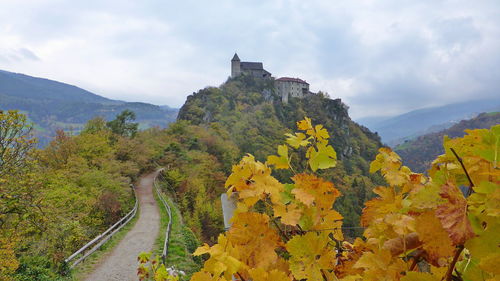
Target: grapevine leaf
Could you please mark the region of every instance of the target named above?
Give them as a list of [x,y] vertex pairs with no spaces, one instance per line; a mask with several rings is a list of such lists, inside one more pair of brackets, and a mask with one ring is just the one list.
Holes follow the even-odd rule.
[[225,278],[223,277],[213,277],[212,274],[211,274],[207,272],[196,272],[198,273],[194,273],[191,278],[190,281],[227,281],[229,280]]
[[371,200],[365,203],[365,207],[363,210],[361,218],[361,223],[363,226],[367,226],[371,224],[371,222],[378,218],[384,217],[386,214],[398,212],[402,206],[402,197],[400,194],[396,194],[392,188],[382,187],[380,186],[373,189],[373,192],[379,195],[380,197]]
[[251,155],[247,155],[242,159],[238,165],[234,165],[232,169],[232,173],[228,178],[225,184],[228,189],[228,197],[233,190],[238,192],[239,199],[242,199],[244,204],[248,207],[253,206],[256,202],[269,196],[273,202],[281,202],[281,194],[284,189],[283,185],[273,177],[271,175],[271,169],[266,165],[258,161]]
[[467,202],[460,191],[456,186],[449,182],[441,187],[440,196],[446,200],[446,202],[438,206],[436,212],[437,217],[439,218],[443,227],[448,233],[454,245],[462,244],[467,240],[475,236],[467,216]]
[[405,274],[407,275],[402,278],[401,277],[401,281],[441,281],[441,277],[435,276],[430,273],[424,272],[408,272]]
[[378,250],[375,252],[364,252],[360,259],[356,263],[353,268],[364,268],[364,280],[400,280],[401,272],[405,271],[406,266],[404,262],[397,258],[393,259],[391,253],[387,250]]
[[274,207],[274,216],[277,217],[281,217],[281,221],[283,224],[290,225],[297,225],[301,217],[303,212],[302,211],[296,204],[292,203],[287,205],[279,204],[275,204]]
[[329,138],[329,134],[327,130],[324,127],[323,129],[323,125],[316,125],[314,131],[314,135],[316,139],[321,142]]
[[260,267],[266,269],[275,263],[278,259],[275,249],[283,245],[279,236],[274,229],[269,227],[269,219],[268,215],[252,212],[236,214],[233,218],[233,224],[228,233],[228,239],[231,244],[239,248],[239,259],[251,267]]
[[379,170],[390,185],[401,186],[409,181],[410,181],[411,172],[407,166],[401,166],[401,158],[394,152],[389,148],[384,147],[379,149],[379,153],[374,161],[370,165],[370,173],[373,173]]
[[276,269],[270,270],[272,271],[267,271],[261,268],[255,268],[249,270],[249,273],[252,278],[252,280],[257,281],[290,281],[290,279],[286,273],[278,270]]
[[296,199],[301,202],[307,206],[311,206],[313,203],[315,198],[313,194],[308,193],[308,191],[302,188],[296,188],[292,190],[292,192],[295,196]]
[[304,174],[297,174],[292,179],[295,183],[295,187],[292,192],[297,200],[309,206],[314,202],[316,206],[325,210],[331,209],[336,199],[336,198],[340,196],[340,192],[334,187],[332,183],[319,178],[314,175]]
[[295,135],[289,134],[284,134],[288,137],[287,138],[286,142],[291,146],[296,149],[302,146],[307,146],[310,142],[308,141],[312,138],[310,137],[306,139],[306,135],[302,133],[295,133]]
[[311,119],[307,117],[304,117],[304,120],[297,122],[297,126],[299,130],[301,130],[305,131],[309,130],[313,128]]
[[292,184],[284,184],[284,190],[281,194],[281,199],[282,199],[281,203],[286,204],[290,203],[294,198],[294,197],[291,191],[294,189],[294,185]]
[[500,268],[498,264],[500,260],[500,250],[499,252],[491,254],[487,256],[482,258],[479,264],[479,267],[485,271],[495,276],[500,276]]
[[324,233],[318,234],[310,232],[302,236],[296,236],[289,240],[286,246],[286,248],[290,254],[289,264],[290,262],[290,269],[296,279],[321,280],[323,279],[321,272],[322,269],[327,270],[333,268],[335,259],[335,250],[329,246],[329,237]]
[[455,253],[455,248],[452,244],[447,232],[443,228],[434,211],[429,211],[422,214],[416,218],[416,230],[420,239],[423,243],[423,248],[427,253],[429,262],[437,266],[445,266],[447,258],[451,257]]
[[288,169],[289,167],[288,149],[289,148],[285,145],[279,145],[278,148],[278,156],[274,155],[268,156],[267,160],[267,164],[270,165],[274,165],[276,170],[277,169]]
[[317,151],[313,146],[308,152],[309,164],[312,170],[315,171],[318,169],[325,169],[335,167],[337,160],[337,156],[335,151],[332,146],[331,146],[326,143],[318,143],[316,147]]
[[439,187],[435,185],[426,185],[425,187],[414,193],[410,195],[411,203],[411,207],[416,211],[421,211],[427,209],[433,209],[437,207],[442,200],[439,194]]
[[400,236],[392,239],[390,239],[385,242],[384,241],[383,249],[388,250],[389,250],[392,256],[397,256],[408,251],[418,247],[422,245],[422,242],[420,241],[417,233],[411,233],[409,234],[404,236]]
[[220,234],[218,238],[218,243],[211,247],[206,244],[198,249],[192,254],[196,256],[203,254],[208,253],[210,254],[210,258],[205,262],[203,270],[212,274],[215,276],[220,276],[223,272],[226,279],[230,279],[232,275],[238,271],[244,264],[238,260],[238,250],[230,243],[225,235]]
[[465,243],[465,247],[469,250],[473,257],[480,258],[486,257],[491,254],[500,252],[499,247],[492,247],[492,245],[500,245],[500,235],[498,235],[500,232],[500,224],[497,220],[496,222],[490,222],[486,229],[479,235],[469,240]]

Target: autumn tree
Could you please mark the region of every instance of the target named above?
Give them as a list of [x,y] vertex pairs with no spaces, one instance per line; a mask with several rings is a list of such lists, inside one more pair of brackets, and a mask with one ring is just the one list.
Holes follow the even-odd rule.
[[32,126],[27,119],[26,116],[17,111],[9,110],[8,112],[0,111],[0,176],[12,172],[17,168],[19,168],[25,165],[28,152],[33,148],[36,142],[32,134]]

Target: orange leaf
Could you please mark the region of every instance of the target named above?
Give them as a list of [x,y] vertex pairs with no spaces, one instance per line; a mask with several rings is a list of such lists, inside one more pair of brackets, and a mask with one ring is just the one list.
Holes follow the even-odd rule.
[[466,240],[475,236],[470,223],[467,217],[467,202],[458,188],[452,183],[449,182],[442,186],[439,195],[448,201],[437,207],[436,214],[440,220],[443,227],[448,233],[454,245],[459,245],[465,243]]

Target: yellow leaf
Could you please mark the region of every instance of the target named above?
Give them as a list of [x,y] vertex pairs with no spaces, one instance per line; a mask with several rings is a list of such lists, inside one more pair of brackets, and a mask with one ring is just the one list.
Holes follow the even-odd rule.
[[276,170],[277,169],[288,169],[289,167],[288,151],[288,147],[285,145],[279,145],[278,148],[278,156],[272,155],[267,157],[267,164],[270,165],[274,165]]
[[252,278],[253,281],[290,281],[290,279],[286,273],[278,270],[276,269],[269,271],[260,268],[249,269],[249,273]]
[[227,237],[230,243],[239,248],[239,259],[249,266],[256,268],[258,267],[268,269],[277,262],[278,257],[274,250],[283,245],[275,229],[271,228],[269,225],[269,219],[268,215],[252,212],[236,214],[233,218],[233,224],[227,234]]
[[237,191],[239,200],[248,207],[253,206],[258,201],[264,199],[269,196],[272,202],[281,202],[281,193],[284,189],[283,185],[273,177],[271,175],[271,169],[266,165],[258,161],[251,155],[247,155],[241,160],[239,164],[233,166],[232,173],[228,178],[225,185],[228,189],[228,197],[233,191]]
[[287,205],[281,204],[275,204],[273,210],[274,208],[274,216],[277,217],[281,217],[281,221],[283,224],[290,225],[297,225],[302,215],[302,211],[296,204],[292,203]]
[[306,139],[306,135],[302,133],[295,133],[295,135],[289,134],[284,134],[288,137],[287,138],[286,142],[291,146],[296,149],[302,146],[307,146],[310,142],[308,141],[312,138],[310,137]]
[[404,272],[406,268],[406,264],[402,260],[398,258],[393,258],[391,254],[388,250],[379,250],[373,253],[371,252],[365,252],[353,267],[358,268],[364,268],[363,276],[363,280],[398,280],[401,276],[401,272]]
[[221,274],[224,274],[225,278],[228,279],[241,268],[245,265],[238,260],[239,255],[238,250],[230,243],[225,235],[221,234],[218,238],[218,243],[211,247],[205,244],[204,246],[198,248],[193,255],[200,255],[205,253],[209,253],[210,255],[209,259],[205,262],[203,270],[210,273],[214,276],[221,276]]
[[442,226],[434,211],[429,211],[419,215],[416,219],[416,230],[419,236],[419,238],[423,243],[423,248],[427,253],[428,261],[435,266],[445,266],[448,258],[454,255],[455,249],[447,233]]
[[303,130],[304,131],[313,129],[311,119],[307,117],[304,117],[304,120],[297,122],[297,126],[299,130]]
[[289,260],[291,272],[296,279],[323,280],[321,270],[327,270],[333,268],[335,261],[335,251],[329,244],[330,239],[328,237],[325,233],[318,234],[310,232],[302,236],[295,236],[286,243],[286,248],[290,254],[290,258]]
[[334,187],[332,183],[319,178],[314,175],[304,174],[297,174],[292,179],[295,183],[295,187],[292,192],[297,200],[309,206],[314,202],[316,206],[325,210],[331,209],[336,199],[340,196],[340,192]]
[[412,174],[409,168],[405,166],[401,166],[401,160],[399,156],[389,148],[379,148],[379,153],[374,161],[370,165],[370,173],[373,173],[379,170],[390,185],[401,186],[410,181],[410,175]]
[[424,272],[408,272],[405,274],[407,275],[402,278],[401,277],[401,281],[441,281],[441,277],[439,276],[435,276],[430,273]]
[[382,187],[380,186],[373,189],[373,192],[379,195],[380,197],[371,200],[365,203],[365,207],[362,212],[361,223],[363,226],[367,226],[371,224],[376,218],[383,218],[386,214],[398,212],[402,206],[402,197],[400,194],[396,194],[392,188]]

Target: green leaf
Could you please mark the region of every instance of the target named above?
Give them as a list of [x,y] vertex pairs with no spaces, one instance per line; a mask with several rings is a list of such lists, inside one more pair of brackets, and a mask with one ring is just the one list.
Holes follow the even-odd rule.
[[291,191],[296,186],[293,184],[284,184],[284,190],[281,194],[281,199],[283,204],[287,204],[291,202],[294,198],[294,196]]
[[306,155],[309,159],[309,164],[312,170],[315,171],[318,169],[325,169],[335,167],[337,162],[337,156],[335,151],[332,146],[328,145],[325,143],[317,143],[317,151],[315,148],[311,147],[308,151],[307,155]]

